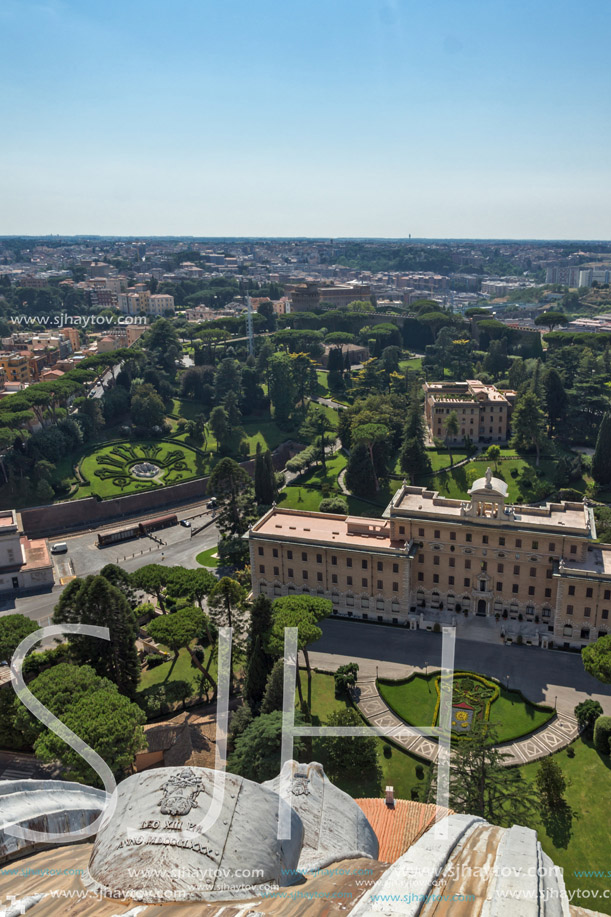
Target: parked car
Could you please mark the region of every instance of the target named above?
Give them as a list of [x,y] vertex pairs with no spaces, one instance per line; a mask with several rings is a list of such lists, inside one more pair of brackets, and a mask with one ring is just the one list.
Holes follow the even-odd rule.
[[207,508],[209,509],[213,509],[217,507],[217,500],[216,498],[212,498],[207,504]]
[[51,553],[55,554],[64,553],[68,552],[68,546],[66,542],[60,542],[54,543],[51,547]]
[[190,528],[191,527],[191,523],[189,520],[183,519],[179,521],[181,526]]

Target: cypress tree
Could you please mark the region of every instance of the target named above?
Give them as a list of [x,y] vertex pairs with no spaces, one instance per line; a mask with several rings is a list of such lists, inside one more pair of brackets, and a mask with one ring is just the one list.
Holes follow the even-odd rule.
[[261,638],[258,634],[255,638],[252,651],[249,655],[245,676],[243,692],[244,700],[254,712],[258,711],[265,692],[268,673],[265,656],[262,649]]
[[275,663],[268,677],[264,694],[261,706],[261,713],[270,713],[276,710],[282,710],[283,698],[284,663],[282,659],[278,659]]
[[607,413],[603,417],[599,430],[597,438],[596,445],[592,460],[592,475],[595,481],[600,485],[605,486],[611,483],[611,416]]

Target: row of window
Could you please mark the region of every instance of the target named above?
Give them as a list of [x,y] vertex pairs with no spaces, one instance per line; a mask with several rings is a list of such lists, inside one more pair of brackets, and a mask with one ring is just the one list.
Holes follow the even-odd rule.
[[[586,587],[585,598],[593,598],[593,587]],[[568,595],[575,596],[576,592],[576,588],[575,585],[568,585]],[[611,590],[607,589],[604,592],[604,600],[611,601]]]
[[[451,531],[443,534],[445,539],[449,533],[449,541],[457,541],[457,531]],[[508,546],[506,536],[498,536],[498,547]],[[483,533],[481,541],[482,545],[490,545],[490,536]],[[556,542],[548,542],[548,551],[553,554],[556,550]],[[539,540],[531,540],[531,550],[539,550]],[[464,534],[467,543],[473,543],[473,533],[468,532]],[[522,538],[515,538],[515,548],[523,548],[523,542]],[[441,540],[441,530],[435,529],[433,535],[434,540]],[[418,530],[418,538],[425,538],[425,529],[421,526]],[[406,534],[406,526],[399,525],[399,532],[400,536]],[[570,545],[570,554],[577,554],[577,545]]]
[[[302,580],[307,581],[309,578],[309,570],[302,570],[301,575]],[[378,579],[376,582],[376,588],[383,591],[384,585],[383,580]],[[290,579],[294,579],[294,568],[287,568],[287,575]],[[369,581],[366,576],[361,579],[361,587],[368,587]],[[399,582],[392,582],[392,592],[399,592]],[[317,571],[316,578],[318,582],[323,582],[323,575],[322,571]],[[273,566],[273,575],[277,577],[281,575],[279,567]],[[331,574],[331,582],[338,585],[338,574]],[[353,586],[353,576],[346,576],[346,585]],[[259,573],[264,576],[266,572],[265,565],[261,564],[259,567]]]
[[[529,576],[535,578],[540,574],[536,567],[529,567]],[[453,556],[447,559],[448,567],[453,568],[456,566],[456,560]],[[464,569],[469,570],[473,567],[471,559],[464,559]],[[517,564],[513,566],[513,574],[519,577],[521,570],[521,566]],[[488,561],[480,561],[480,568],[483,572],[488,570]],[[433,556],[433,566],[440,566],[441,560],[439,556]],[[504,563],[497,563],[497,573],[503,573],[505,568]],[[427,560],[423,554],[418,554],[418,562],[422,564]],[[546,570],[546,578],[552,579],[552,569]]]
[[[485,580],[479,581],[479,591],[484,592],[489,591]],[[500,593],[504,593],[504,582],[496,581],[496,591]],[[472,579],[466,576],[463,580],[463,586],[466,588],[471,588]],[[520,590],[519,584],[512,584],[511,590],[512,594],[519,594]],[[536,593],[535,586],[528,586],[528,595],[533,597]],[[439,574],[433,574],[433,584],[440,584],[440,579]],[[549,587],[544,590],[545,598],[551,598],[552,591]],[[417,578],[418,582],[424,582],[424,573],[419,570]],[[448,585],[451,586],[455,585],[455,577],[451,575],[448,578]],[[477,581],[475,579],[474,588],[477,588]]]
[[[591,617],[591,606],[585,606],[583,609],[583,613],[584,617]],[[567,604],[566,609],[567,615],[573,615],[574,611],[574,606],[571,604]],[[602,609],[601,614],[601,618],[605,620],[609,618],[609,609]]]
[[[384,572],[384,561],[376,561],[376,568],[378,572]],[[308,562],[308,551],[301,551],[301,558],[302,562]],[[331,555],[331,566],[337,566],[338,562],[338,555]],[[368,569],[369,563],[367,559],[361,559],[361,568],[365,570]],[[316,553],[316,563],[323,564],[323,557],[322,553]],[[353,567],[353,557],[345,557],[347,567]],[[392,573],[399,573],[399,563],[392,563]],[[294,556],[293,551],[289,549],[286,553],[287,560],[293,560]],[[275,559],[279,557],[279,548],[272,548],[272,555]],[[258,550],[258,556],[264,556],[264,548],[259,545]]]

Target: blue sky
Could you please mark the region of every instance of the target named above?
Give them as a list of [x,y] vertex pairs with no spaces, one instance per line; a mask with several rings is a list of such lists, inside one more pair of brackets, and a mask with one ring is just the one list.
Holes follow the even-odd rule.
[[611,4],[603,0],[567,3],[562,0],[288,0],[104,0],[0,0],[0,233],[48,233],[365,236],[611,238],[611,73],[608,50],[611,33]]

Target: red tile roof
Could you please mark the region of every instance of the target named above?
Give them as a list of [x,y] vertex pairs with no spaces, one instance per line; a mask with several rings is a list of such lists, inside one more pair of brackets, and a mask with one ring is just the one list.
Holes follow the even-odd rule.
[[366,798],[355,800],[369,821],[378,839],[379,845],[378,861],[393,863],[437,820],[454,811],[434,805],[397,799],[393,807],[388,807],[384,798]]

